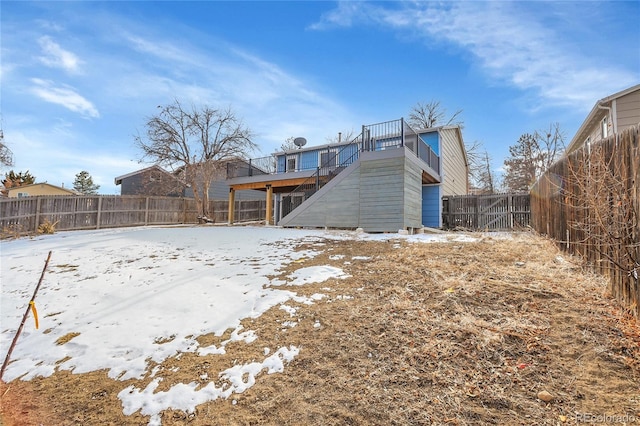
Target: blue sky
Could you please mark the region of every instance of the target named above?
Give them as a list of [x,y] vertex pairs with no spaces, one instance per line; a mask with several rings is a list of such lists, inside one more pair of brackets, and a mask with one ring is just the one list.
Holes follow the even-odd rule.
[[86,169],[104,194],[119,194],[113,178],[147,166],[133,143],[133,135],[144,132],[144,119],[174,100],[220,108],[231,107],[255,133],[260,150],[251,156],[269,156],[290,136],[305,136],[311,145],[324,143],[340,131],[359,130],[362,125],[406,117],[414,104],[438,99],[450,114],[461,108],[465,142],[482,141],[497,170],[520,135],[559,122],[569,141],[597,100],[640,82],[640,2],[424,2],[235,1],[163,2],[15,2],[1,1],[1,111],[5,142],[15,155],[14,171],[29,171],[40,181],[71,187],[76,174]]

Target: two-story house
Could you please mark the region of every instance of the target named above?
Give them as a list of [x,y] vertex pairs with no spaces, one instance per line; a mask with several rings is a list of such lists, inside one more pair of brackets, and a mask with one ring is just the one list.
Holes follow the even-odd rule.
[[468,164],[461,131],[457,125],[418,130],[413,129],[402,119],[363,126],[361,134],[352,140],[342,143],[300,148],[274,154],[270,157],[250,161],[251,164],[261,164],[260,170],[274,170],[269,173],[254,174],[235,169],[228,170],[229,198],[232,202],[239,191],[258,190],[266,192],[267,208],[267,222],[287,227],[361,228],[367,232],[392,232],[442,226],[441,198],[445,195],[462,195],[468,192]]

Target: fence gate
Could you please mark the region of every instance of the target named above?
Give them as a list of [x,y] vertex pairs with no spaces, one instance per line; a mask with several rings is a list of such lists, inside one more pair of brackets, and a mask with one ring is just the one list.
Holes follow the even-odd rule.
[[479,195],[447,196],[443,197],[443,227],[447,229],[462,228],[476,230],[504,230],[521,229],[530,225],[530,194],[494,194],[492,195]]

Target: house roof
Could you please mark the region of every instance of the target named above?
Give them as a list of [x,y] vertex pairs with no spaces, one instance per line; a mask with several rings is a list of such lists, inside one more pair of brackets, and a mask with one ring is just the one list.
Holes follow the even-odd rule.
[[65,188],[60,186],[54,185],[44,182],[40,183],[37,183],[7,188],[6,190],[10,192],[17,191],[15,190],[21,191],[30,188],[38,186],[47,186],[70,194],[71,195],[81,195],[81,193],[73,189]]
[[576,133],[567,147],[565,152],[569,153],[574,150],[583,143],[587,136],[585,133],[588,129],[592,128],[593,124],[603,119],[607,113],[606,108],[601,107],[609,107],[612,101],[634,92],[640,90],[640,84],[638,84],[598,100]]
[[123,179],[130,177],[150,171],[155,170],[166,174],[179,181],[179,178],[157,165],[153,165],[146,168],[131,172],[127,174],[116,177],[114,180],[115,185],[120,185]]
[[461,126],[457,125],[443,125],[445,126],[440,126],[428,128],[423,128],[415,131],[419,134],[431,132],[445,130],[452,130],[456,132],[458,137],[458,141],[460,146],[460,149],[464,156],[464,160],[465,166],[469,167],[468,158],[467,153],[462,134]]
[[[319,145],[315,145],[283,151],[274,152],[273,155],[292,154],[309,151],[314,151],[323,149],[328,148],[333,148],[340,147],[353,144],[360,139],[360,134],[358,136],[350,140],[339,142],[341,143],[331,143]],[[423,128],[415,131],[418,133],[422,133],[435,132],[446,129],[456,129],[458,132],[460,141],[462,141],[462,136],[460,126],[449,125],[447,126],[440,126],[428,128]],[[466,150],[465,152],[465,163],[466,161]]]
[[273,153],[273,155],[292,154],[309,151],[314,151],[327,148],[332,148],[341,147],[355,143],[358,138],[355,139],[338,143],[331,143],[319,145],[313,145],[304,147],[296,148],[284,151],[278,151]]

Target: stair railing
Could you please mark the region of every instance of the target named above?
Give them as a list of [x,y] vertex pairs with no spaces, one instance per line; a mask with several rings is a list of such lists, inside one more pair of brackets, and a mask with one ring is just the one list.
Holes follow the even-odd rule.
[[[319,190],[338,174],[348,166],[356,161],[362,148],[362,133],[338,150],[331,150],[331,147],[327,148],[326,157],[314,174],[306,179],[297,187],[287,194],[283,195],[281,204],[282,212],[282,218],[288,214]],[[325,151],[319,151],[319,155],[325,154]],[[344,155],[349,156],[340,160]],[[349,154],[349,150],[353,150],[353,153]]]

